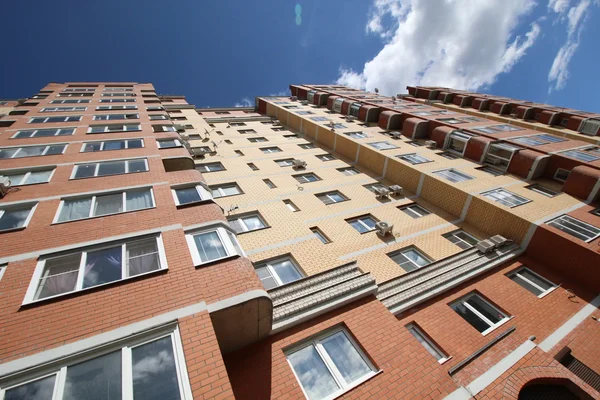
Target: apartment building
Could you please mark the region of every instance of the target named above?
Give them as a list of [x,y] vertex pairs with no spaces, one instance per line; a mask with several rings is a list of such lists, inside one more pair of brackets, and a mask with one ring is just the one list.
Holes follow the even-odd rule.
[[[600,273],[600,150],[579,133],[547,131],[509,116],[473,115],[470,110],[430,101],[431,94],[409,88],[409,94],[394,98],[334,85],[290,85],[291,97],[257,97],[255,108],[196,108],[180,96],[157,96],[152,84],[120,83],[50,83],[38,95],[11,105],[0,124],[0,175],[11,177],[11,188],[0,201],[0,213],[11,216],[2,232],[0,297],[3,301],[0,362],[0,399],[45,398],[108,398],[142,398],[331,399],[336,398],[531,399],[551,395],[559,399],[600,397],[599,309]],[[84,102],[56,106],[63,99]]]

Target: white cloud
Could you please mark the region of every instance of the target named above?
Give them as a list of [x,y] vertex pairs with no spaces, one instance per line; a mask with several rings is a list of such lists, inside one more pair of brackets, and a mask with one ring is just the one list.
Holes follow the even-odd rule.
[[[370,90],[377,87],[384,94],[404,93],[406,85],[436,85],[473,90],[492,84],[500,73],[507,72],[523,57],[539,36],[541,30],[538,23],[532,22],[525,36],[515,36],[515,30],[536,4],[533,0],[472,1],[466,0],[375,0],[372,13],[366,26],[367,32],[377,34],[386,41],[383,49],[358,72],[341,67],[338,83]],[[392,21],[387,27],[384,21]]]
[[255,106],[254,101],[247,97],[244,97],[241,101],[234,104],[234,107],[251,107]]
[[558,15],[558,21],[567,21],[567,38],[564,44],[558,51],[548,74],[548,81],[550,85],[548,92],[550,93],[554,90],[559,90],[565,87],[569,74],[568,68],[571,59],[575,53],[579,45],[580,36],[584,26],[586,18],[589,12],[589,8],[591,4],[590,0],[582,0],[571,8],[568,0],[549,0],[548,7]]

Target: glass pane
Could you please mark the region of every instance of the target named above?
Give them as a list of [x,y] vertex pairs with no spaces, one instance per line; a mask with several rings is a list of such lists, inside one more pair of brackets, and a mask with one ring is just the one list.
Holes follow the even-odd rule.
[[115,150],[124,149],[125,147],[125,141],[109,141],[104,143],[104,150]]
[[96,164],[82,164],[84,165],[80,165],[76,166],[77,169],[75,174],[75,178],[85,178],[94,176],[95,171],[96,167]]
[[421,254],[414,250],[409,250],[404,252],[404,255],[410,260],[414,263],[421,267],[422,267],[429,264],[429,261],[422,256]]
[[112,162],[100,163],[99,166],[97,176],[102,176],[120,174],[125,174],[125,163],[121,161],[116,162]]
[[526,269],[522,269],[517,273],[532,282],[536,285],[544,289],[544,290],[548,290],[554,286],[539,276]]
[[[464,232],[456,232],[454,235],[471,245],[475,245],[477,243],[477,239],[476,239],[469,235]],[[467,248],[469,247],[468,245]]]
[[177,189],[175,190],[177,198],[180,204],[185,204],[200,201],[201,199],[200,195],[195,186],[190,188]]
[[370,228],[368,229],[375,229],[375,227],[376,221],[369,217],[365,218],[363,218],[360,220]]
[[312,344],[289,355],[288,358],[293,368],[296,375],[309,399],[314,400],[322,399],[330,395],[339,389],[338,385],[320,357]]
[[148,188],[148,190],[136,191],[132,191],[126,192],[126,210],[131,211],[149,208],[153,207],[153,202],[151,192]]
[[233,219],[235,220],[230,220],[228,221],[230,225],[235,231],[237,233],[244,232],[244,230],[239,220],[237,219]]
[[99,357],[68,367],[63,398],[65,400],[77,400],[81,399],[92,400],[117,400],[121,399],[122,390],[121,359],[121,351],[117,351],[112,353]]
[[512,280],[524,288],[537,296],[541,295],[544,292],[537,287],[533,285],[528,281],[524,279],[518,274],[514,273],[511,277]]
[[86,288],[122,279],[122,246],[118,246],[116,247],[88,252],[87,255],[87,261],[85,266],[83,288]]
[[52,145],[54,146],[49,146],[48,150],[46,151],[45,155],[58,155],[63,153],[65,146],[66,145]]
[[129,171],[129,173],[136,172],[146,171],[147,170],[146,165],[146,163],[144,159],[139,159],[137,160],[132,160],[128,161]]
[[223,196],[227,196],[236,195],[240,193],[238,187],[236,186],[228,186],[226,187],[222,187],[221,189],[224,194],[223,195]]
[[7,390],[3,400],[52,400],[56,376],[57,375],[53,375]]
[[23,174],[19,174],[9,175],[8,177],[12,186],[14,186],[27,182],[22,182],[23,178],[25,177],[26,173],[21,173]]
[[248,229],[249,231],[254,230],[262,228],[266,227],[265,226],[262,221],[258,216],[249,216],[251,217],[246,217],[242,218],[242,220]]
[[30,213],[32,207],[29,207],[25,209],[11,210],[5,210],[0,219],[0,230],[12,229],[22,227]]
[[3,159],[10,158],[16,153],[18,149],[16,148],[11,148],[7,149],[0,149],[0,159]]
[[341,194],[337,193],[332,193],[334,194],[330,194],[330,198],[335,202],[341,202],[345,200],[343,196]]
[[43,130],[38,130],[35,134],[36,137],[46,137],[53,136],[56,134],[57,130],[53,129],[45,129]]
[[370,368],[362,357],[343,332],[339,332],[322,341],[322,343],[328,354],[348,384],[349,384],[371,372]]
[[428,352],[438,360],[445,358],[445,356],[443,355],[429,343],[429,341],[425,339],[421,333],[417,331],[414,327],[409,327],[409,331],[419,342]]
[[128,276],[133,276],[144,273],[160,269],[160,261],[156,238],[150,238],[126,243],[126,252],[128,271]]
[[105,195],[96,197],[96,201],[94,213],[94,216],[99,216],[123,212],[123,193],[117,193],[115,194]]
[[141,400],[176,400],[180,399],[180,391],[171,335],[163,338],[132,349],[133,398]]
[[279,278],[283,285],[297,280],[303,277],[298,271],[290,260],[287,259],[276,262],[270,264],[273,269],[275,273]]
[[278,286],[277,282],[274,279],[266,266],[262,266],[264,267],[258,267],[255,269],[257,274],[259,277],[263,285],[267,290]]
[[81,258],[81,253],[78,253],[49,259],[45,261],[45,266],[40,281],[36,296],[37,300],[63,293],[67,293],[75,290]]
[[488,319],[494,324],[505,318],[503,314],[496,310],[492,307],[486,302],[478,296],[471,296],[466,302],[474,308]]
[[362,224],[357,220],[352,220],[354,221],[350,221],[350,223],[358,232],[363,233],[368,231],[368,229]]
[[223,245],[217,233],[218,232],[210,232],[193,236],[202,262],[206,262],[226,256],[227,254]]
[[91,152],[100,151],[101,149],[102,143],[100,142],[96,142],[92,143],[89,143],[85,144],[84,151],[85,152]]
[[45,146],[36,146],[34,147],[24,147],[20,149],[22,150],[18,153],[17,157],[21,157],[38,156],[42,154],[45,149]]
[[142,148],[142,139],[137,139],[139,140],[129,140],[128,143],[127,147],[130,148]]
[[484,332],[486,330],[490,328],[490,326],[469,309],[465,307],[462,303],[457,303],[451,307],[464,319],[480,332]]
[[74,220],[78,219],[87,218],[90,216],[91,198],[83,198],[81,199],[65,200],[59,217],[58,222]]

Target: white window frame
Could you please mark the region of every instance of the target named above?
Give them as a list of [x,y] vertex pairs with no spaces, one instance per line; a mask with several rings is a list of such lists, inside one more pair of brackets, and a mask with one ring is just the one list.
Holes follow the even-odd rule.
[[280,147],[275,146],[271,146],[273,147],[260,148],[260,149],[264,154],[268,154],[279,153],[283,151],[279,148]]
[[333,155],[329,154],[323,154],[319,155],[316,155],[316,157],[320,159],[320,160],[324,162],[336,160],[336,159]]
[[0,387],[0,399],[4,398],[6,391],[51,376],[55,376],[54,388],[52,399],[57,400],[63,399],[68,368],[77,364],[119,351],[121,352],[122,367],[121,376],[122,399],[133,399],[133,390],[131,378],[133,374],[132,361],[132,350],[140,346],[170,337],[175,361],[175,369],[177,377],[180,397],[183,400],[192,400],[193,398],[180,332],[177,324],[172,323],[159,328],[136,333],[125,340],[119,340],[115,342],[109,342],[93,348],[86,349],[82,352],[60,358],[60,364],[54,368],[50,370],[43,364],[33,368],[17,380],[10,381],[7,385]]
[[177,132],[175,125],[152,125],[153,130],[155,133],[160,132]]
[[[575,235],[569,235],[576,239],[585,241],[587,243],[591,242],[600,236],[600,228],[566,214],[564,214],[545,223],[555,228],[562,231],[568,234],[568,232],[561,230],[552,224],[563,226],[567,230],[576,232],[578,231],[571,229],[560,223],[564,221],[570,219],[576,221],[576,224],[572,221],[565,221],[575,225],[585,225],[581,228],[589,231],[594,235],[587,235],[589,239],[582,239]],[[586,227],[592,227],[593,229],[586,229]],[[598,234],[593,232],[598,231]]]
[[[403,264],[410,264],[415,268],[410,271],[405,270],[407,274],[408,273],[424,268],[434,262],[431,258],[426,255],[419,249],[415,246],[407,246],[409,247],[402,248],[398,250],[388,253],[387,256],[394,262],[403,269],[404,269]],[[416,263],[404,254],[412,251],[417,253],[420,257],[424,259],[428,262],[426,265],[422,266]],[[401,254],[404,258],[406,262],[400,263],[396,262],[393,257]]]
[[[349,166],[351,167],[347,167],[339,168],[336,170],[347,176],[351,176],[358,175],[362,172],[358,171],[356,168]],[[349,171],[351,171],[351,173],[346,173]]]
[[[376,149],[381,151],[394,149],[398,148],[398,146],[392,143],[385,141],[378,141],[380,142],[376,142],[368,143],[368,145]],[[383,148],[379,146],[383,144]]]
[[[454,168],[447,168],[449,169],[437,170],[439,171],[434,171],[433,174],[446,180],[453,183],[460,183],[474,179],[473,177]],[[455,175],[460,177],[460,180],[454,180],[447,178],[451,175]],[[457,178],[452,178],[455,179]]]
[[461,229],[460,229],[445,234],[442,236],[451,242],[459,247],[457,243],[453,242],[450,238],[451,237],[455,238],[455,240],[465,244],[467,248],[471,248],[475,246],[475,245],[468,242],[456,235],[459,233],[461,233],[469,237],[475,241],[476,242],[480,241],[479,240],[479,239],[465,231]]
[[[141,124],[109,124],[105,125],[100,125],[92,126],[88,127],[87,134],[94,134],[111,133],[124,132],[141,131]],[[121,126],[121,130],[109,130],[109,126],[117,127],[115,126]],[[103,129],[101,132],[93,131],[96,128],[100,128],[103,127]]]
[[343,133],[353,139],[361,139],[367,138],[371,137],[369,136],[365,133],[361,131],[357,131],[359,132],[351,132]]
[[0,229],[0,232],[8,232],[26,229],[34,214],[37,207],[38,203],[24,202],[26,203],[21,203],[13,204],[6,206],[0,205],[3,208],[0,208],[0,219],[6,211],[18,210],[25,209],[30,207],[29,213],[21,227],[12,228],[6,229]]
[[[188,185],[172,187],[171,188],[172,195],[176,206],[185,206],[202,202],[213,199],[211,191],[204,187],[204,184],[199,183],[195,185]],[[190,188],[195,188],[199,194],[200,200],[195,202],[191,202],[182,204],[179,201],[176,191],[180,189],[187,189]]]
[[[266,222],[262,215],[258,211],[254,212],[238,215],[228,218],[228,222],[237,221],[240,226],[243,230],[240,232],[236,232],[237,234],[255,231],[265,229],[270,227]],[[242,219],[254,217],[259,219],[263,226],[259,228],[255,229],[250,229]]]
[[[200,230],[186,232],[185,234],[188,247],[192,256],[193,262],[196,267],[206,264],[214,263],[229,259],[236,256],[247,257],[241,246],[237,240],[236,234],[234,231],[218,226],[220,227],[204,228]],[[226,253],[225,256],[203,262],[200,257],[200,255],[195,243],[194,237],[203,234],[210,233],[212,232],[216,232],[221,243]],[[235,248],[239,248],[240,252]]]
[[600,155],[595,155],[591,153],[586,153],[585,150],[587,149],[582,149],[578,150],[569,150],[563,151],[557,154],[577,160],[579,161],[589,163],[594,162],[600,159]]
[[[277,285],[273,288],[267,290],[271,290],[287,284],[283,282],[272,265],[278,263],[288,261],[296,271],[301,277],[300,279],[304,278],[305,274],[301,270],[298,265],[296,261],[290,256],[284,256],[271,259],[264,261],[256,262],[254,266],[255,270],[258,268],[266,268],[273,279]],[[293,282],[289,282],[288,284]],[[261,282],[262,285],[262,279]]]
[[[370,215],[365,215],[353,218],[347,219],[346,222],[354,229],[360,234],[371,232],[376,230],[376,225],[372,228],[362,221],[364,219],[369,219],[373,220],[376,224],[378,221],[374,217],[369,214]],[[355,221],[358,222],[360,225],[367,229],[365,232],[360,232],[355,229],[350,223]]]
[[122,111],[129,110],[136,110],[138,109],[137,105],[118,105],[113,106],[97,106],[94,111],[101,111],[120,110],[124,110]]
[[[196,165],[196,169],[200,171],[202,173],[219,172],[224,171],[226,170],[224,165],[220,162],[212,162],[210,163],[200,164]],[[218,165],[216,164],[220,165],[220,169],[211,170],[210,167],[212,165]]]
[[[135,138],[133,139],[120,139],[100,141],[88,141],[83,143],[80,152],[85,153],[92,153],[106,151],[114,151],[112,150],[104,150],[106,143],[113,142],[125,142],[125,149],[117,149],[122,150],[129,149],[129,141],[136,141],[141,140],[141,144],[142,144],[141,148],[145,148],[145,143],[143,138]],[[100,143],[101,146],[100,150],[94,151],[85,151],[86,145],[90,144],[92,143]],[[135,146],[134,149],[138,149]]]
[[65,107],[46,107],[41,109],[40,112],[67,112],[80,111],[84,112],[88,109],[87,108],[86,106],[73,106],[69,107],[63,106]]
[[312,143],[305,143],[297,145],[303,149],[311,149],[318,148]]
[[[331,191],[317,194],[315,196],[320,200],[326,205],[334,204],[344,202],[350,200],[344,194],[337,190],[333,190],[335,191]],[[332,196],[334,195],[338,195],[343,198],[342,199],[341,201],[336,201]],[[322,198],[320,197],[326,197],[332,202],[328,203],[324,202]]]
[[68,92],[95,92],[96,90],[96,88],[95,87],[91,87],[87,88],[83,87],[79,88],[80,87],[77,87],[73,88],[64,88],[62,91],[63,93]]
[[[503,188],[498,188],[492,190],[481,193],[483,197],[493,202],[498,203],[507,207],[514,208],[531,202],[533,201],[515,193],[509,191]],[[505,201],[511,204],[504,204]],[[496,196],[500,195],[500,197]]]
[[332,241],[329,237],[328,238],[325,234],[320,228],[316,227],[311,227],[310,229],[315,236],[316,237],[324,244],[328,244],[333,242]]
[[[139,188],[124,190],[111,191],[99,193],[93,195],[81,196],[71,196],[62,198],[54,218],[52,224],[59,224],[83,220],[100,217],[104,217],[136,211],[140,211],[149,209],[156,208],[156,204],[154,192],[152,187],[142,187]],[[63,209],[65,201],[80,199],[87,199],[91,199],[89,215],[86,217],[76,219],[61,221],[59,219]],[[97,198],[102,196],[118,194],[121,193],[122,197],[122,201],[123,211],[97,216],[93,215],[96,207]],[[132,210],[127,210],[127,192],[147,191],[145,190],[149,190],[151,195],[152,205],[147,208]]]
[[133,88],[123,87],[107,87],[103,89],[103,92],[133,92]]
[[385,185],[381,183],[373,183],[362,186],[364,187],[368,190],[373,193],[376,193],[375,189],[387,189],[389,188]]
[[[516,283],[514,278],[517,277],[525,282],[541,291],[540,295],[537,295],[526,288],[520,285],[524,289],[540,298],[544,297],[560,286],[556,284],[528,268],[524,266],[521,267],[505,275],[514,282]],[[546,283],[550,286],[548,289],[545,289],[520,274],[522,270],[526,270],[530,273]]]
[[[218,184],[211,187],[209,187],[209,189],[213,198],[217,198],[228,197],[244,194],[244,193],[236,182],[229,182],[231,183]],[[238,193],[232,195],[228,195],[222,190],[225,188],[231,188],[229,187],[234,187],[237,189]],[[212,191],[217,191],[220,195],[216,197],[212,195]]]
[[124,92],[120,91],[122,92],[110,93],[103,92],[102,91],[101,96],[110,97],[134,97],[137,95],[134,93],[128,93]]
[[[488,334],[508,321],[513,318],[502,311],[495,305],[491,303],[483,297],[477,293],[472,292],[453,302],[450,305],[452,309],[464,322],[470,325],[474,329],[478,330],[474,327],[456,311],[452,307],[454,305],[459,303],[472,312],[479,318],[484,322],[489,325],[489,328],[480,333],[484,336]],[[481,301],[485,303],[491,308],[505,317],[501,319],[495,324],[466,302],[473,297],[478,297]]]
[[[29,121],[28,122],[29,124],[34,123],[52,123],[73,122],[80,122],[83,116],[79,115],[73,115],[69,116],[60,116],[65,119],[62,121],[46,122],[51,118],[60,118],[60,117],[54,116],[39,116],[31,117]],[[32,122],[36,119],[44,119],[44,121],[38,122]],[[73,119],[76,118],[78,119]]]
[[431,162],[433,161],[417,153],[409,153],[411,154],[406,154],[397,156],[397,157],[414,165]]
[[[22,139],[37,138],[37,133],[41,131],[45,131],[56,130],[55,134],[51,136],[42,136],[40,137],[65,136],[71,136],[75,134],[77,128],[73,127],[68,127],[64,128],[56,128],[34,129],[27,129],[19,130],[10,138],[15,139]],[[18,137],[18,135],[23,132],[32,132],[31,136],[25,137]],[[72,133],[65,135],[60,135],[61,131],[68,129],[72,129]]]
[[[100,162],[92,162],[75,164],[71,175],[69,179],[85,179],[99,177],[104,177],[120,175],[132,173],[145,172],[149,172],[149,166],[147,158],[133,158],[131,159],[126,159],[108,160]],[[98,176],[99,165],[105,163],[109,163],[112,162],[125,162],[125,172],[120,174],[106,175]],[[94,175],[89,177],[75,178],[76,172],[79,166],[83,165],[87,165],[90,164],[96,164]],[[128,161],[133,161],[136,160],[144,160],[146,169],[147,170],[143,171],[129,172],[129,166]]]
[[79,100],[71,99],[61,99],[57,100],[52,100],[48,103],[53,104],[86,104],[90,103],[91,99],[77,99]]
[[[314,346],[318,354],[339,388],[339,389],[328,396],[318,400],[332,400],[360,385],[379,373],[378,371],[364,351],[344,327],[338,327],[326,331],[285,350],[286,359],[305,397],[309,398],[300,380],[289,359],[289,355],[309,346]],[[341,332],[345,336],[371,371],[355,381],[348,384],[343,377],[335,365],[334,361],[323,347],[322,343],[330,337]]]
[[[557,168],[554,175],[554,179],[560,182],[566,182],[567,179],[571,172],[570,170],[565,169],[561,168]],[[567,175],[565,179],[559,178],[558,174],[562,171],[566,172],[566,176]]]
[[553,190],[536,183],[528,186],[526,188],[542,195],[551,198],[556,196],[560,194],[561,192]]
[[287,167],[292,166],[294,165],[293,161],[296,160],[293,158],[289,158],[285,159],[275,160],[273,161],[280,167]]
[[[7,268],[7,264],[6,263],[4,264],[0,264],[0,282]],[[0,396],[2,394],[1,390],[0,392]]]
[[[443,364],[451,358],[434,343],[418,326],[413,323],[409,323],[411,324],[406,325],[407,330],[412,334],[419,343],[419,344],[425,348],[421,342],[421,341],[426,342],[437,355],[430,354],[436,358],[439,364]],[[426,348],[425,350],[429,352]]]
[[31,173],[48,171],[52,171],[47,180],[47,181],[43,182],[25,183],[21,183],[17,184],[11,181],[11,186],[24,186],[28,185],[41,184],[50,182],[56,170],[55,165],[50,167],[37,167],[33,169],[27,169],[25,170],[21,169],[17,169],[0,171],[0,175],[7,177],[10,181],[11,176],[25,174],[21,181],[26,181],[31,175]]
[[291,200],[287,199],[283,200],[284,205],[285,203],[286,208],[292,212],[299,212],[300,210]]
[[[56,256],[62,256],[81,253],[80,265],[78,271],[77,282],[73,291],[58,294],[38,299],[36,298],[46,261],[55,257],[51,255],[41,256],[38,262],[24,299],[23,305],[40,302],[69,295],[69,294],[91,290],[101,287],[156,273],[168,269],[167,261],[162,238],[162,234],[156,234],[154,235],[134,236],[129,238],[117,241],[112,241],[92,246],[88,246],[72,250]],[[109,282],[87,288],[83,288],[84,277],[87,257],[87,253],[105,249],[117,247],[122,246],[122,279]],[[126,248],[125,244],[150,238],[151,237],[156,238],[160,265],[159,269],[132,276],[126,276],[127,265]]]
[[[454,131],[447,135],[446,141],[444,146],[444,150],[460,156],[462,157],[466,150],[469,140],[474,136],[466,133],[457,131]],[[461,142],[463,147],[462,151],[457,150],[452,147],[454,140]]]
[[[107,114],[101,114],[93,115],[93,120],[96,121],[102,121],[123,120],[128,120],[139,119],[139,113],[124,114],[116,113],[111,113]],[[130,116],[134,116],[136,117],[127,118],[128,114]],[[114,117],[118,116],[122,118],[110,118],[114,116]]]
[[252,138],[247,138],[248,141],[252,143],[257,143],[266,142],[269,140],[264,137],[250,137]]
[[[416,219],[424,217],[432,214],[430,211],[416,203],[411,203],[413,204],[407,204],[409,205],[399,207],[400,210],[411,217],[411,218]],[[425,210],[425,213],[421,212]]]
[[[64,146],[62,152],[58,154],[50,154],[53,155],[57,155],[64,154],[68,147],[68,143],[51,143],[53,144],[43,145],[20,146],[18,147],[4,147],[0,149],[18,149],[12,156],[8,158],[3,158],[5,159],[24,158],[33,157],[46,156],[48,151],[50,147],[59,146]],[[22,157],[17,157],[22,148],[30,148],[32,147],[44,147],[42,154]]]
[[[317,182],[321,180],[321,178],[314,173],[310,172],[311,173],[307,173],[296,175],[293,176],[296,181],[301,184]],[[312,175],[318,179],[315,180],[307,180],[305,176]],[[301,181],[301,179],[303,180],[305,181]]]
[[101,98],[100,100],[99,98],[99,103],[123,103],[136,102],[136,99],[134,98],[129,98],[111,99],[107,99]]
[[[167,149],[183,147],[183,145],[179,139],[172,138],[170,139],[156,139],[157,145],[159,149]],[[164,147],[162,145],[163,142],[170,142],[173,141],[175,145],[174,146],[170,146]]]

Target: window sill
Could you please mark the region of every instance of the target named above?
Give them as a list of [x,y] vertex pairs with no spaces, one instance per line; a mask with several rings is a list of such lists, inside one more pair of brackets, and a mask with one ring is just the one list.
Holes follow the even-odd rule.
[[503,321],[502,321],[493,327],[483,332],[482,333],[483,336],[486,336],[497,329],[498,328],[502,326],[515,317],[513,316],[505,318]]
[[107,177],[123,175],[127,175],[139,173],[144,173],[150,171],[148,170],[144,171],[138,171],[125,173],[111,174],[104,175],[98,176],[93,176],[77,178],[75,177],[69,179],[70,181],[73,180],[89,179],[96,178]]
[[331,396],[332,397],[327,397],[326,400],[332,400],[337,399],[341,397],[354,389],[359,386],[377,376],[383,373],[383,370],[379,370],[373,372],[362,378],[358,380],[348,387],[346,388],[342,391]]
[[453,359],[453,356],[450,356],[442,360],[438,360],[438,362],[440,365],[444,365],[445,364],[452,359]]
[[247,231],[237,232],[236,233],[237,236],[241,235],[255,232],[265,230],[271,228],[271,226],[267,226],[256,229]]
[[20,227],[12,228],[0,230],[0,234],[6,233],[19,231],[27,229],[26,228],[26,226],[24,226]]
[[540,299],[544,298],[545,297],[560,287],[561,287],[561,285],[557,285],[538,296],[536,296]]
[[138,130],[133,130],[117,131],[99,132],[86,132],[86,134],[94,134],[92,135],[101,134],[120,133],[133,132],[141,132],[141,129],[136,129]]
[[209,261],[194,265],[196,269],[200,268],[214,265],[222,262],[231,260],[242,256],[239,254],[232,254],[234,255],[230,255]]
[[176,208],[179,209],[184,209],[190,207],[198,206],[199,205],[211,203],[215,203],[213,198],[209,199],[191,202],[183,204],[176,204]]

